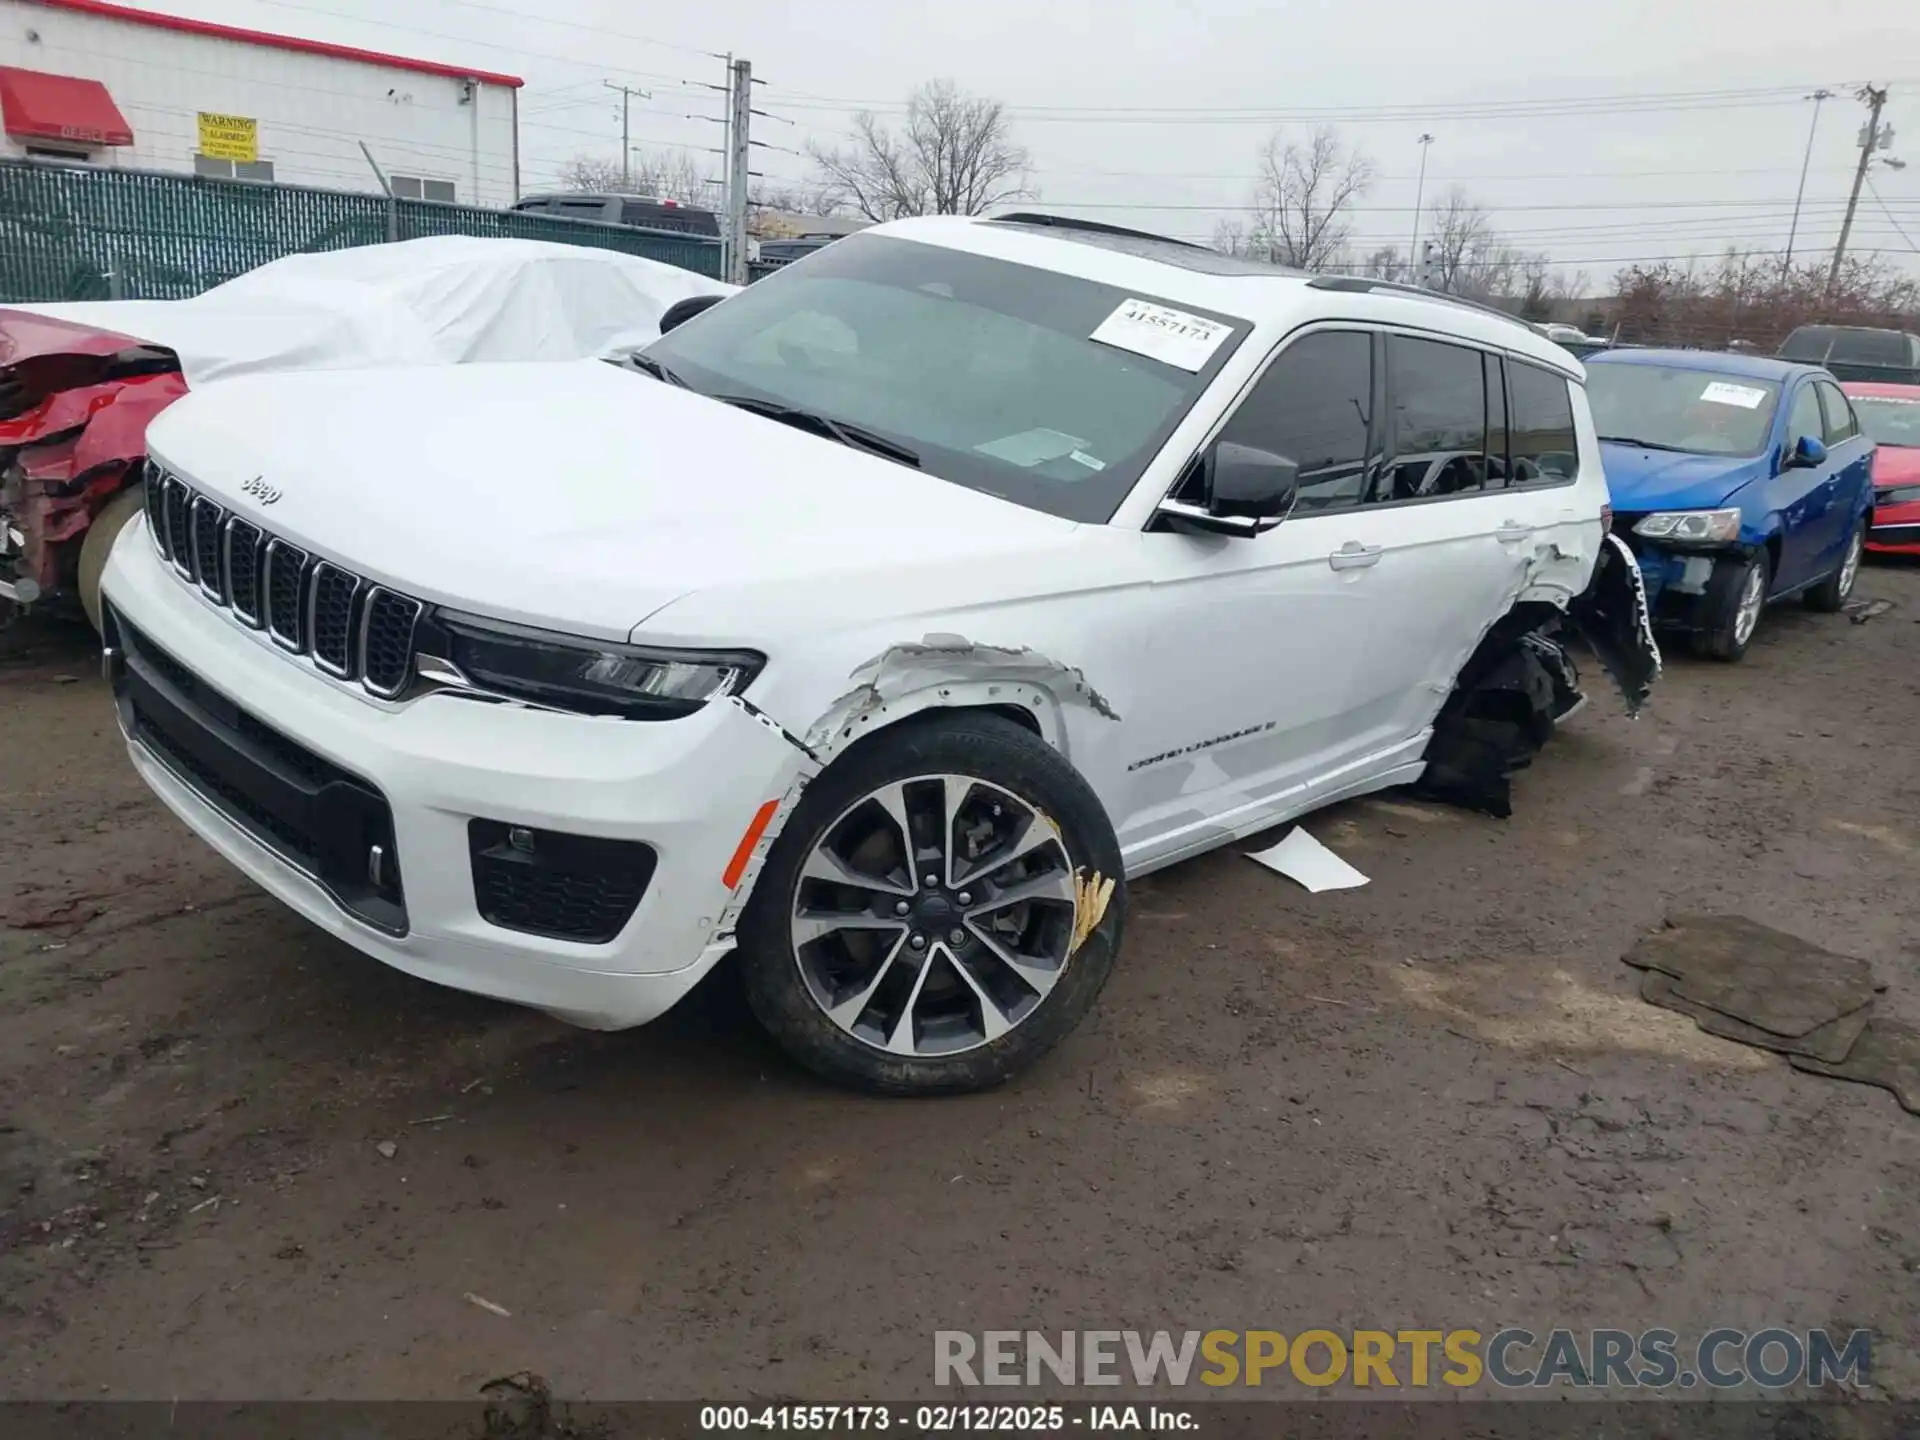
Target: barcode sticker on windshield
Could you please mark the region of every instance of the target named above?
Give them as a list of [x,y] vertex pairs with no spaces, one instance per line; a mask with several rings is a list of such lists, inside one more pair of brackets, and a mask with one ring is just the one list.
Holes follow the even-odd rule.
[[1136,298],[1128,298],[1109,315],[1090,336],[1091,340],[1130,351],[1194,373],[1203,369],[1232,330],[1230,326]]
[[1765,389],[1722,382],[1712,382],[1706,386],[1700,397],[1704,401],[1736,406],[1746,409],[1757,409],[1768,396]]

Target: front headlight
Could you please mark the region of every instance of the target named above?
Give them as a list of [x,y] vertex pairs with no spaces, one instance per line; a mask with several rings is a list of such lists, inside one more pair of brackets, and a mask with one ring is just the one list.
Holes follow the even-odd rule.
[[1634,526],[1634,533],[1644,538],[1667,540],[1680,543],[1721,543],[1735,541],[1740,534],[1741,512],[1736,508],[1671,512],[1657,512],[1644,517]]
[[496,694],[575,712],[638,719],[666,719],[695,712],[708,702],[743,691],[766,662],[764,655],[749,651],[713,652],[655,648],[580,640],[543,631],[442,613],[428,629],[439,631],[437,646],[422,635],[422,652],[435,648],[471,685]]

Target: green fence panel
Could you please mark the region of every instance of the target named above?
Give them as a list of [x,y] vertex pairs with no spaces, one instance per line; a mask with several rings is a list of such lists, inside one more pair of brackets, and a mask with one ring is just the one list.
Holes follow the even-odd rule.
[[0,303],[112,298],[183,298],[285,255],[444,234],[541,240],[619,251],[717,277],[721,271],[718,243],[695,237],[432,202],[390,201],[385,196],[284,185],[264,185],[140,171],[100,170],[0,160]]

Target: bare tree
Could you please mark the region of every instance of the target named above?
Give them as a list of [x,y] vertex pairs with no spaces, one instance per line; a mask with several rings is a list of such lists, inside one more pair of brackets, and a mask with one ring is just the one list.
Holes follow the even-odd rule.
[[1495,227],[1485,206],[1455,185],[1431,208],[1426,232],[1435,244],[1435,284],[1444,292],[1482,300],[1497,297],[1519,298],[1523,304],[1544,304],[1550,279],[1547,256],[1522,251],[1508,244]]
[[1875,255],[1846,257],[1833,290],[1828,289],[1829,260],[1812,258],[1781,273],[1777,257],[1730,249],[1710,267],[1698,260],[1629,266],[1616,274],[1612,318],[1620,338],[1637,342],[1724,348],[1737,343],[1771,353],[1797,325],[1816,322],[1920,330],[1920,283]]
[[1245,251],[1273,262],[1310,270],[1328,268],[1341,260],[1352,234],[1351,210],[1354,202],[1368,192],[1376,175],[1372,160],[1358,147],[1347,148],[1334,128],[1322,126],[1304,143],[1283,140],[1279,132],[1269,139],[1261,157],[1261,171],[1250,206],[1250,221],[1245,233]]
[[625,193],[671,199],[685,205],[713,205],[719,193],[717,187],[708,184],[700,162],[685,150],[634,150],[629,165],[624,168],[619,161],[585,155],[576,157],[561,170],[562,186],[569,190],[594,193]]
[[816,144],[808,148],[825,190],[840,203],[875,222],[927,214],[976,215],[1002,204],[1032,196],[1029,153],[1011,139],[1010,124],[1002,102],[964,93],[949,80],[937,80],[917,88],[909,98],[903,128],[893,131],[868,111],[855,115],[853,143],[829,150]]

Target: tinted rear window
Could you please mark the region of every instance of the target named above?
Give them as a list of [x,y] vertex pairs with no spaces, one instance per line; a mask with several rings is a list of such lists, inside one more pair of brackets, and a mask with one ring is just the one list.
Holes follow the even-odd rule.
[[1836,332],[1830,327],[1801,327],[1790,334],[1778,353],[1780,357],[1809,363],[1824,363]]
[[1837,332],[1828,358],[1832,361],[1901,367],[1911,364],[1908,337],[1901,332],[1863,329],[1848,329]]

